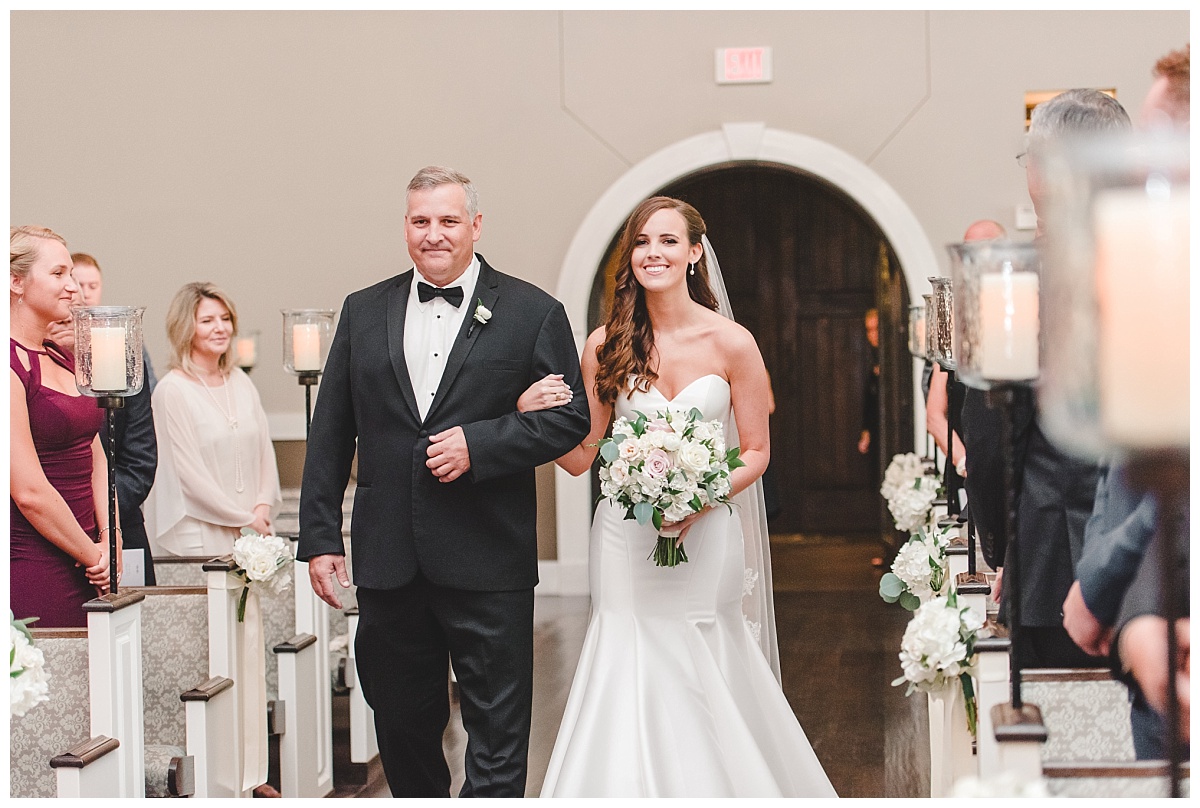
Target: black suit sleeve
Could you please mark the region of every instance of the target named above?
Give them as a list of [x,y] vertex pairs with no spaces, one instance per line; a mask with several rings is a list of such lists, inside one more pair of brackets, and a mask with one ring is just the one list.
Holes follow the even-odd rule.
[[564,406],[528,413],[513,412],[496,419],[463,424],[471,462],[470,478],[477,483],[526,470],[557,459],[579,444],[590,429],[590,415],[574,341],[568,318],[561,304],[556,302],[542,322],[535,345],[529,384],[551,373],[561,373],[574,394],[572,401]]
[[1098,482],[1093,515],[1085,529],[1085,544],[1076,572],[1087,607],[1102,624],[1110,626],[1116,621],[1121,602],[1129,588],[1154,533],[1156,513],[1154,497],[1135,493],[1125,481],[1123,468],[1116,466]]
[[144,382],[140,392],[125,399],[124,407],[117,413],[115,441],[115,462],[117,473],[118,500],[122,514],[139,508],[146,499],[154,481],[157,465],[157,449],[152,410],[150,387]]
[[348,300],[343,308],[327,359],[311,421],[301,488],[300,515],[300,534],[297,551],[298,559],[304,561],[321,554],[346,554],[341,532],[343,502],[357,444],[357,427],[351,394],[350,306]]

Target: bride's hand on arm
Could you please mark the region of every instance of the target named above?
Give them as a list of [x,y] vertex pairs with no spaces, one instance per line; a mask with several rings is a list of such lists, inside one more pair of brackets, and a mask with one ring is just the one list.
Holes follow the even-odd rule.
[[573,399],[573,394],[570,388],[563,380],[563,374],[551,374],[533,383],[519,398],[517,404],[518,411],[523,413],[548,409],[569,403]]
[[677,547],[682,545],[685,538],[692,525],[700,518],[714,507],[710,505],[697,512],[692,513],[679,522],[663,522],[663,528],[672,530],[679,529],[680,533],[676,543]]
[[599,403],[596,396],[596,381],[598,370],[597,350],[604,340],[604,326],[593,331],[586,341],[581,360],[581,373],[589,407],[591,426],[588,434],[579,445],[555,461],[563,469],[574,476],[579,476],[589,471],[598,453],[598,442],[606,435],[612,416],[612,405]]
[[726,362],[731,392],[731,402],[737,425],[739,457],[746,466],[735,469],[731,475],[731,496],[741,493],[764,473],[770,458],[769,417],[770,382],[762,357],[752,335],[742,327],[732,323],[731,336],[726,342],[727,348]]

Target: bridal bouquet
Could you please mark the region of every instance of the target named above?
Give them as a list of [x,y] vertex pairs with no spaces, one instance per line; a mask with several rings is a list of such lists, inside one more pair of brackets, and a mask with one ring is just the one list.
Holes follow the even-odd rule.
[[21,717],[36,705],[49,700],[48,687],[49,674],[44,669],[45,662],[43,653],[33,645],[32,637],[27,625],[38,618],[15,619],[10,609],[10,715]]
[[935,596],[943,594],[948,582],[947,550],[949,545],[949,532],[935,528],[919,528],[899,550],[893,563],[892,570],[882,576],[879,587],[880,596],[888,603],[899,602],[902,607],[912,612]]
[[626,519],[635,519],[640,525],[651,523],[660,533],[652,556],[657,566],[674,566],[687,561],[686,553],[677,543],[678,534],[663,533],[664,522],[676,522],[711,505],[728,504],[731,489],[730,472],[746,464],[739,460],[739,448],[726,449],[722,422],[716,420],[705,421],[699,409],[694,408],[687,412],[667,409],[648,416],[638,411],[634,421],[622,416],[613,423],[612,436],[599,441],[601,495],[626,508]]
[[292,553],[287,541],[277,536],[261,536],[249,528],[243,528],[241,536],[234,542],[233,553],[235,568],[230,574],[242,580],[243,586],[238,605],[238,622],[244,622],[246,601],[250,591],[269,591],[278,595],[290,585]]
[[960,607],[952,590],[948,596],[933,598],[918,608],[904,633],[899,657],[905,674],[892,682],[895,686],[907,681],[908,687],[905,695],[911,695],[915,691],[936,692],[952,686],[957,678],[963,692],[969,730],[974,735],[976,731],[976,708],[971,674],[975,661],[974,647],[983,623],[969,607]]

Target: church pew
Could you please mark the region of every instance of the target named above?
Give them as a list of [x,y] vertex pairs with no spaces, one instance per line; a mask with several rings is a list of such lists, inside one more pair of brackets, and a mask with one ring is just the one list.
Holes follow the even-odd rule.
[[142,594],[127,589],[116,595],[108,595],[86,603],[88,629],[40,629],[32,628],[35,645],[42,651],[49,675],[50,701],[38,705],[23,717],[12,717],[10,727],[11,795],[66,796],[140,796],[144,794],[141,682]]
[[231,797],[240,795],[240,739],[238,735],[236,690],[233,678],[211,675],[207,638],[209,631],[208,592],[206,588],[155,586],[140,590],[146,594],[142,654],[147,773],[145,796],[168,796],[161,788],[163,777],[154,775],[169,767],[172,759],[189,755],[193,762],[196,797]]
[[20,798],[65,796],[120,797],[121,771],[116,753],[120,741],[104,735],[92,736],[90,722],[88,633],[86,629],[39,629],[31,628],[35,646],[42,652],[47,673],[50,701],[36,705],[23,716],[11,716],[9,742],[10,796]]
[[[1170,796],[1170,789],[1167,764],[1163,761],[1095,761],[1070,763],[1043,763],[1043,774],[1047,790],[1054,797],[1141,799]],[[1185,762],[1181,770],[1181,796],[1190,798],[1190,764]]]

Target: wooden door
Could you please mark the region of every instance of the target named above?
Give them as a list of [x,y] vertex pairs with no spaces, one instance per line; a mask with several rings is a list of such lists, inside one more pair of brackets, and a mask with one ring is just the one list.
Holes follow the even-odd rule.
[[[880,307],[879,290],[902,288],[903,284],[876,282],[884,270],[899,278],[899,266],[876,224],[849,197],[815,177],[775,165],[742,163],[705,170],[671,184],[661,192],[690,202],[701,212],[722,269],[736,319],[755,335],[772,379],[777,408],[771,419],[772,466],[783,508],[771,524],[771,532],[807,534],[880,534],[882,500],[878,492],[879,462],[870,458],[890,456],[912,437],[884,427],[880,454],[862,455],[856,450],[863,417],[864,387],[873,364],[862,321],[867,308]],[[881,396],[889,390],[898,405],[911,387],[911,362],[887,361],[881,365]],[[596,326],[607,307],[604,270],[613,271],[607,258],[595,283],[589,328]],[[885,308],[906,312],[902,299]],[[882,419],[894,426],[898,416]]]

